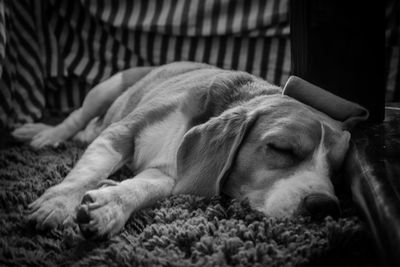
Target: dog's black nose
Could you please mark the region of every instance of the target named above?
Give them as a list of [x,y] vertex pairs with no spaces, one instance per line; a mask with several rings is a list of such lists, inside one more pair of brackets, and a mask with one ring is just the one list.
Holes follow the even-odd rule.
[[328,195],[320,193],[315,193],[309,195],[304,198],[303,203],[303,207],[306,213],[315,219],[322,219],[327,216],[331,216],[334,218],[338,218],[341,212],[340,207],[338,201],[334,198]]

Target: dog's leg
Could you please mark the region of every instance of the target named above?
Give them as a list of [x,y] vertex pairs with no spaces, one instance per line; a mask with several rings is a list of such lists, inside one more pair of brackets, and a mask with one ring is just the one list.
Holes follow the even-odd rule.
[[77,207],[85,192],[96,187],[99,181],[106,179],[110,174],[122,166],[125,162],[129,155],[132,155],[133,149],[132,133],[130,128],[117,123],[105,130],[87,149],[75,166],[63,181],[63,182],[50,188],[40,197],[35,201],[29,205],[30,211],[29,219],[36,223],[37,229],[49,228],[53,228],[59,225],[70,223],[75,213],[75,208]]
[[103,187],[99,189],[86,192],[78,209],[76,219],[79,224],[82,233],[87,237],[94,237],[110,236],[118,232],[122,229],[132,212],[136,211],[142,208],[153,204],[157,201],[170,195],[174,184],[174,179],[165,175],[165,174],[157,169],[147,169],[131,179],[125,180],[114,186]]
[[40,148],[48,145],[56,147],[62,142],[73,136],[80,130],[84,128],[93,118],[105,114],[111,105],[122,93],[152,70],[151,66],[126,70],[121,72],[120,72],[103,82],[99,84],[89,91],[84,100],[82,107],[71,113],[63,122],[56,126],[52,126],[39,123],[32,123],[23,125],[12,132],[12,134],[16,139],[24,142],[29,141],[31,146],[35,148]]

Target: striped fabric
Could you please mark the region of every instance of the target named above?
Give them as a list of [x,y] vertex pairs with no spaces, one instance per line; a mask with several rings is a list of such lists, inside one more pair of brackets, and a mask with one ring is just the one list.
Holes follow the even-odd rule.
[[[45,109],[63,112],[68,112],[80,105],[88,90],[117,71],[136,66],[151,65],[158,65],[180,60],[206,62],[220,67],[247,71],[280,85],[285,82],[290,72],[290,52],[288,10],[288,0],[104,0],[28,0],[8,1],[0,0],[0,128],[6,127],[11,128],[19,123],[28,122],[40,119]],[[400,101],[400,2],[395,0],[388,0],[386,7],[386,49],[387,101]]]
[[30,121],[39,119],[45,106],[43,64],[40,54],[40,48],[36,32],[34,8],[31,1],[25,0],[19,1],[0,1],[0,126],[8,125],[16,121]]
[[0,74],[1,98],[0,102],[1,122],[10,128],[16,123],[31,121],[40,118],[44,108],[66,112],[79,106],[88,90],[114,73],[124,69],[136,66],[157,65],[184,60],[204,62],[224,68],[248,71],[277,84],[284,84],[290,72],[290,52],[288,10],[288,0],[134,0],[91,0],[72,1],[68,0],[45,0],[39,1],[29,0],[4,2],[0,0]]

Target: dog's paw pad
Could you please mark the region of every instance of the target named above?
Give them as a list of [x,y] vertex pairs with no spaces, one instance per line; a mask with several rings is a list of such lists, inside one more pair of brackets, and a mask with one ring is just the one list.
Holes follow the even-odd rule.
[[94,208],[97,208],[93,206],[98,206],[95,202],[94,198],[89,194],[87,193],[83,196],[80,206],[77,208],[76,213],[76,219],[77,223],[82,224],[88,224],[91,220],[92,219],[91,217],[90,210]]
[[81,232],[84,237],[88,239],[95,239],[107,237],[117,232],[122,229],[128,217],[124,213],[123,209],[121,205],[121,201],[113,191],[113,187],[105,187],[107,188],[102,188],[88,192],[83,197],[80,205],[76,211],[76,215],[75,219],[79,226]]
[[91,216],[89,207],[84,204],[77,208],[76,217],[75,219],[78,224],[80,231],[82,234],[86,239],[90,239],[99,237],[98,231],[92,228],[94,227],[91,227],[92,216]]
[[81,205],[78,209],[76,215],[76,221],[80,224],[85,224],[89,223],[91,218],[90,219],[89,209],[87,205]]

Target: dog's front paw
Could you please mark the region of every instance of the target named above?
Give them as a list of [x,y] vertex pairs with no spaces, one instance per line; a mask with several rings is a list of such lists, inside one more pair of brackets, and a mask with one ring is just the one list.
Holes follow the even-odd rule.
[[39,133],[46,130],[54,128],[52,126],[41,123],[27,123],[16,129],[11,133],[13,137],[19,141],[24,142],[30,141]]
[[31,147],[38,149],[46,146],[50,146],[57,147],[63,142],[67,140],[71,135],[70,131],[61,125],[55,126],[55,127],[41,123],[28,123],[16,129],[11,133],[13,137],[19,141],[24,142],[30,142]]
[[69,138],[69,133],[67,133],[67,131],[62,129],[57,126],[55,127],[49,128],[42,131],[35,135],[30,143],[31,146],[38,149],[47,146],[58,147],[58,146]]
[[115,187],[106,187],[96,190],[88,191],[83,197],[81,204],[77,209],[76,220],[83,235],[87,238],[96,238],[109,237],[118,232],[123,228],[129,216],[124,209],[123,201],[121,199]]
[[79,204],[80,194],[73,189],[62,185],[57,185],[49,189],[39,198],[28,206],[28,220],[36,225],[36,229],[40,230],[57,228],[59,226],[64,226],[71,225],[73,222],[75,208]]

